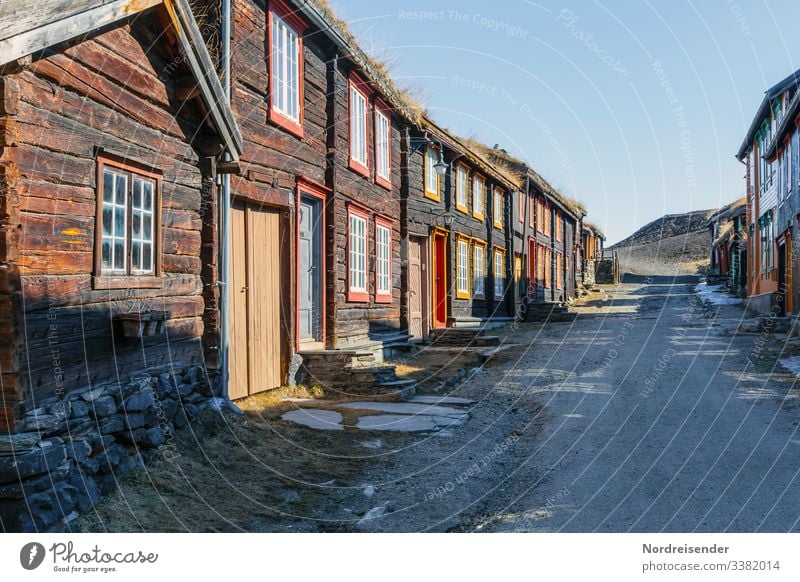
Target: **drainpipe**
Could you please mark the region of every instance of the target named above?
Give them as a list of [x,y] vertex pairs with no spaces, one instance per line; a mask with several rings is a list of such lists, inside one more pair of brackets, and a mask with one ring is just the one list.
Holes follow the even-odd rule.
[[[222,177],[220,196],[219,228],[221,245],[219,282],[220,290],[220,333],[219,358],[221,389],[221,397],[229,401],[229,364],[230,296],[231,255],[230,222],[231,204],[230,175],[225,173]],[[230,105],[231,93],[231,61],[230,57],[231,9],[230,0],[222,0],[221,27],[221,49],[222,81],[225,97]],[[226,162],[230,159],[229,155],[226,151],[225,158]]]

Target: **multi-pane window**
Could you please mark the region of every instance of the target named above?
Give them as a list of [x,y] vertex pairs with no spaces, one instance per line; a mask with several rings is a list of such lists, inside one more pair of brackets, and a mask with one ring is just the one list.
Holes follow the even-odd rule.
[[556,228],[555,236],[557,241],[562,241],[562,217],[560,212],[555,212],[555,230]]
[[536,261],[537,267],[537,280],[543,285],[545,281],[545,272],[546,250],[543,245],[537,245],[537,257]]
[[440,184],[439,177],[435,167],[438,162],[439,153],[437,148],[433,146],[427,146],[425,153],[424,179],[425,185],[425,196],[438,201],[440,198]]
[[469,298],[469,242],[465,239],[459,238],[457,241],[457,298]]
[[503,271],[504,253],[499,250],[495,250],[494,255],[494,294],[497,299],[503,295],[504,287],[504,275]]
[[474,294],[477,296],[483,296],[485,292],[484,290],[485,280],[485,248],[483,245],[475,244],[473,251],[473,284]]
[[98,195],[100,199],[100,243],[99,270],[101,275],[151,275],[156,273],[156,256],[158,197],[157,183],[154,178],[102,163],[102,181]]
[[366,300],[367,288],[366,250],[367,242],[367,221],[366,217],[351,210],[349,217],[349,296],[350,300]]
[[561,289],[563,286],[563,257],[562,253],[558,252],[556,254],[556,288]]
[[482,177],[478,176],[473,176],[473,216],[483,221],[485,215],[484,190],[484,181]]
[[300,66],[301,53],[299,35],[284,20],[272,12],[271,19],[272,40],[271,57],[271,105],[276,112],[295,123],[300,123],[300,85],[301,81]]
[[504,201],[503,192],[500,188],[495,187],[493,190],[493,225],[498,228],[502,228],[503,224]]
[[536,198],[534,196],[530,196],[529,209],[529,226],[534,228],[535,224],[535,218],[536,214],[535,209],[535,202]]
[[385,224],[377,223],[376,226],[376,300],[391,300],[392,293],[391,280],[391,228]]
[[368,109],[367,98],[358,88],[355,83],[350,83],[350,152],[351,162],[363,168],[368,168],[368,147],[367,143],[368,121]]
[[468,211],[467,193],[468,187],[468,180],[467,169],[462,165],[458,165],[456,172],[456,208],[464,213]]
[[376,166],[376,177],[384,182],[386,186],[391,186],[390,143],[391,127],[389,117],[377,107],[375,109],[375,144]]

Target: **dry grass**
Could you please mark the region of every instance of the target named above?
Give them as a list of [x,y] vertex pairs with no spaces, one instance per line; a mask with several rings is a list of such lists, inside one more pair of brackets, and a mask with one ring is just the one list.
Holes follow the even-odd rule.
[[81,517],[83,531],[144,532],[293,531],[337,531],[343,527],[339,521],[324,519],[336,515],[337,507],[327,507],[333,500],[332,489],[355,484],[363,452],[353,436],[305,429],[278,419],[279,413],[292,405],[282,400],[286,395],[311,396],[303,389],[277,391],[249,399],[242,403],[245,416],[229,414],[221,416],[210,411],[193,425],[192,430],[179,431],[176,446],[178,456],[170,460],[160,459],[124,479],[116,492]]

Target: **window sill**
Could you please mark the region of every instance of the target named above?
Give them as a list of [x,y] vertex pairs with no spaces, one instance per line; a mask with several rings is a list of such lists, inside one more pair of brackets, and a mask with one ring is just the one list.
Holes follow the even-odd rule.
[[467,292],[457,292],[456,295],[456,299],[464,300],[468,300],[471,298],[469,293]]
[[370,171],[368,167],[363,165],[355,160],[351,157],[348,165],[349,169],[362,176],[368,178],[370,177]]
[[279,128],[284,130],[300,139],[304,139],[304,131],[302,125],[302,121],[299,123],[292,120],[275,111],[274,109],[270,109],[268,119],[270,123]]
[[375,303],[378,304],[389,304],[393,303],[393,297],[390,295],[376,295],[375,299]]
[[97,290],[134,289],[160,289],[163,285],[163,279],[159,276],[140,276],[136,275],[130,276],[101,276],[92,276],[92,288]]
[[457,203],[456,207],[456,210],[465,214],[469,215],[469,211],[467,207],[465,206],[459,205]]
[[347,297],[347,301],[353,303],[369,303],[369,294],[366,292],[358,292],[348,291]]
[[392,185],[390,181],[376,175],[375,182],[378,185],[389,191],[393,190],[392,189]]
[[473,213],[472,217],[481,222],[484,222],[485,220],[485,215],[476,213]]
[[432,193],[426,190],[424,194],[424,198],[437,202],[441,202],[441,196],[438,194]]

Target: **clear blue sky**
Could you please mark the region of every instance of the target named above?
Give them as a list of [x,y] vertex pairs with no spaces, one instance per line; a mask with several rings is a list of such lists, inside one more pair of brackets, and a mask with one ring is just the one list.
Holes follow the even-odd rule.
[[734,157],[766,88],[800,67],[800,3],[793,1],[664,0],[551,2],[522,0],[406,0],[398,3],[373,0],[329,0],[336,13],[349,24],[369,52],[388,63],[398,83],[419,96],[435,120],[458,134],[501,146],[528,161],[555,186],[586,203],[591,219],[605,229],[611,244],[662,214],[718,207],[744,194],[744,169]]

